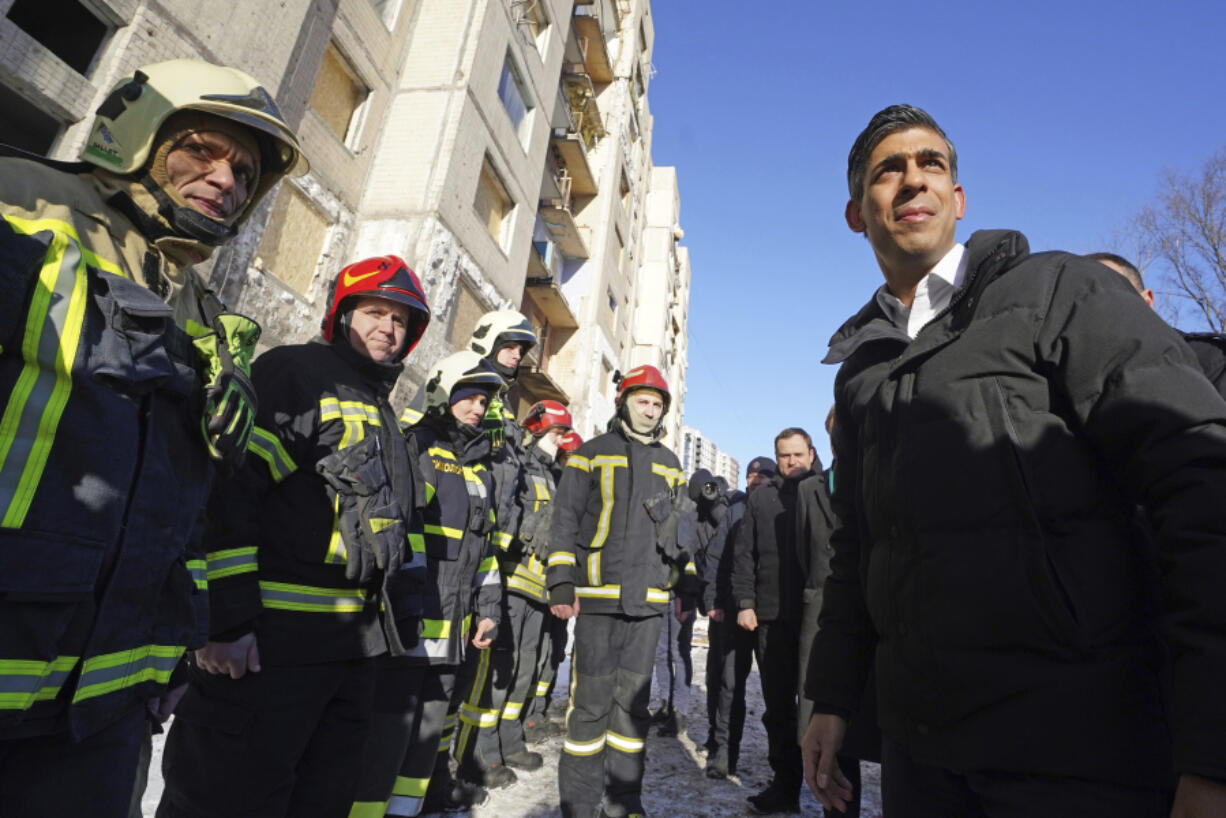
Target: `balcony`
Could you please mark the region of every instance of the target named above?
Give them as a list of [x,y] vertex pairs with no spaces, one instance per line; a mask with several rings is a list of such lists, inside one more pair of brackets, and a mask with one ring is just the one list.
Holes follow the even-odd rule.
[[[555,159],[550,162],[542,181],[539,215],[545,225],[556,248],[568,258],[589,258],[584,228],[578,227],[572,211],[574,179],[567,168]],[[534,248],[535,262],[530,258],[529,271],[530,276],[535,263],[538,272],[549,271],[550,264]]]
[[[549,269],[551,259],[542,258],[540,246],[534,241],[534,248],[530,260],[525,286],[525,295],[532,300],[538,311],[552,326],[561,329],[572,329],[578,327],[578,321],[570,305],[558,285],[559,276]],[[545,251],[556,259],[557,252]],[[538,244],[551,244],[546,241]],[[538,275],[543,271],[545,275]]]
[[579,53],[580,60],[585,67],[587,72],[594,82],[603,83],[611,82],[614,78],[613,64],[608,51],[599,15],[599,6],[595,4],[585,5],[577,4],[574,11],[574,41]]

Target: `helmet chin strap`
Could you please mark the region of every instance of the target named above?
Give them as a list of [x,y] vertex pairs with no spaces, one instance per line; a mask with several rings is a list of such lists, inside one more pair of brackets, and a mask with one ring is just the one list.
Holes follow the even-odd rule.
[[207,216],[191,207],[175,203],[166,192],[148,172],[139,178],[142,184],[154,198],[158,207],[158,212],[172,228],[174,234],[196,241],[211,247],[217,246],[231,239],[237,232],[237,227]]

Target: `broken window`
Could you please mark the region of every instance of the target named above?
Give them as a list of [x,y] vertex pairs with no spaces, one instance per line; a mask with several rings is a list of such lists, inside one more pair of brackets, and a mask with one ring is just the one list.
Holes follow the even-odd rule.
[[76,0],[14,0],[7,13],[9,20],[80,74],[87,75],[99,50],[109,34],[111,28]]

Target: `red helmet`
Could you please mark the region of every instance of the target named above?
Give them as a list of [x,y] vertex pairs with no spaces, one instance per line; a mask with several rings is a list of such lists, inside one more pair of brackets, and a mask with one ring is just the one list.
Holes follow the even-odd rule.
[[563,437],[558,445],[559,451],[572,452],[577,451],[583,443],[582,437],[576,432],[572,430]]
[[406,342],[398,360],[406,356],[417,344],[429,323],[430,311],[423,289],[416,275],[402,258],[393,255],[365,259],[344,267],[334,282],[326,314],[321,326],[323,338],[330,343],[336,335],[340,321],[346,311],[345,302],[351,298],[365,296],[380,298],[406,305],[410,311],[410,320],[406,333]]
[[671,399],[667,383],[658,369],[650,365],[641,365],[620,376],[620,380],[615,376],[618,386],[616,404],[619,410],[622,406],[625,398],[629,393],[638,389],[647,388],[655,390],[661,395],[663,406],[662,418],[669,410]]
[[522,424],[524,428],[536,437],[544,436],[553,427],[562,427],[568,429],[573,426],[573,420],[567,408],[558,401],[550,400],[545,400],[536,403],[530,408]]

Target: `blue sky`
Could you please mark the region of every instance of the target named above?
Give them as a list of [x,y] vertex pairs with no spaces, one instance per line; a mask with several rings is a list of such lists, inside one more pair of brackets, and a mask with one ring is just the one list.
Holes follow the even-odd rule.
[[689,315],[690,350],[685,419],[742,462],[770,451],[774,433],[791,424],[808,428],[825,463],[830,455],[822,424],[832,399],[835,368],[819,364],[830,336],[883,282],[867,242],[843,222],[846,156],[853,139],[878,109],[902,101],[928,109],[955,142],[968,207],[957,238],[983,228],[1017,228],[1027,234],[1032,250],[1061,249],[1082,252],[1109,248],[1109,239],[1155,194],[1164,167],[1192,170],[1226,141],[1226,4],[1215,2],[1136,3],[1132,2],[933,3],[928,4],[653,0],[656,75],[650,87],[655,165],[676,165],[693,278]]

